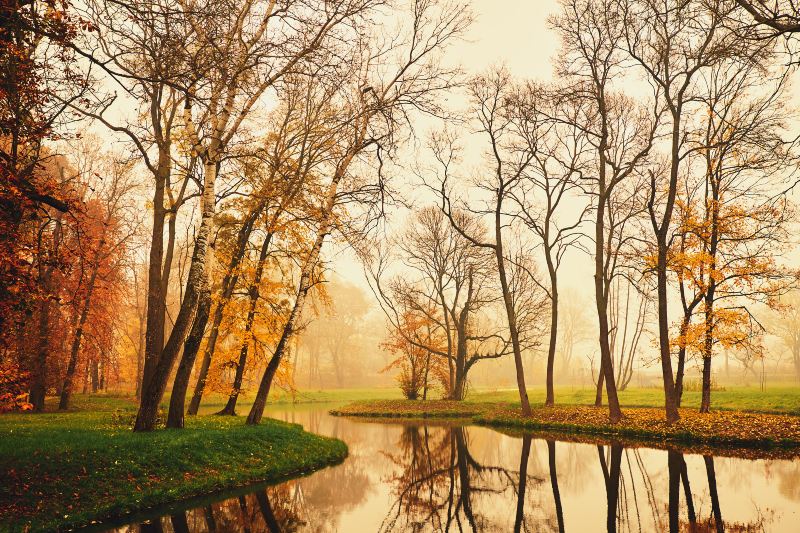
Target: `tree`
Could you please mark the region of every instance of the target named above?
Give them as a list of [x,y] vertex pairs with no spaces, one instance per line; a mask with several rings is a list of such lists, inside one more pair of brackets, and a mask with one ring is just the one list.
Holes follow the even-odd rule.
[[396,357],[385,367],[383,371],[398,369],[399,373],[397,379],[404,397],[410,400],[427,399],[431,381],[434,376],[444,377],[445,390],[449,391],[451,386],[448,379],[447,369],[443,358],[435,357],[432,352],[435,348],[441,351],[442,338],[441,333],[437,336],[438,325],[434,323],[424,314],[416,314],[408,310],[400,317],[397,329],[392,327],[387,340],[381,345]]
[[620,48],[624,40],[625,22],[614,2],[569,0],[562,3],[562,13],[551,21],[563,40],[559,62],[559,74],[567,84],[566,94],[576,111],[565,116],[570,126],[588,131],[589,148],[582,178],[585,189],[592,199],[594,218],[594,288],[598,320],[598,335],[600,350],[600,380],[605,384],[608,399],[610,420],[615,423],[623,417],[618,400],[610,345],[609,298],[614,277],[621,275],[620,262],[632,244],[631,227],[643,209],[641,194],[644,169],[651,151],[658,122],[658,108],[653,112],[622,93],[616,86],[624,71],[623,59]]
[[[428,206],[414,213],[404,232],[388,246],[372,243],[373,255],[365,260],[368,271],[368,280],[389,322],[392,336],[398,336],[406,343],[442,362],[448,370],[446,396],[451,399],[462,400],[466,393],[469,371],[480,361],[504,356],[508,353],[509,339],[485,315],[492,312],[498,300],[491,256],[462,236],[437,207]],[[478,219],[464,212],[458,212],[453,216],[462,229],[477,237],[486,235]],[[398,255],[401,273],[385,279]],[[420,320],[433,330],[417,327]],[[396,250],[392,258],[391,249]]]
[[[652,228],[656,239],[656,259],[657,302],[660,355],[667,421],[673,422],[679,419],[671,356],[670,327],[668,314],[669,254],[672,226],[681,172],[684,168],[687,151],[686,132],[698,101],[699,80],[704,73],[724,59],[748,54],[735,33],[725,26],[726,4],[721,0],[709,3],[677,2],[662,3],[649,0],[619,4],[620,13],[624,21],[624,50],[641,70],[655,91],[654,109],[663,109],[667,118],[668,140],[665,148],[667,169],[659,172],[651,171],[651,200],[648,206]],[[656,202],[656,195],[664,196]]]
[[[74,297],[76,318],[68,361],[60,396],[59,409],[64,410],[68,408],[81,345],[90,315],[98,307],[95,303],[99,296],[107,302],[116,300],[114,293],[124,278],[122,263],[125,259],[125,253],[136,230],[135,224],[126,228],[127,221],[136,222],[129,212],[132,208],[130,197],[135,187],[131,174],[131,165],[112,160],[107,156],[104,168],[94,169],[90,166],[81,170],[99,177],[100,183],[93,188],[93,197],[85,201],[84,213],[87,219],[87,230],[83,233],[81,261],[79,265],[81,281],[79,290]],[[100,155],[95,151],[86,155],[91,158]]]
[[[391,151],[396,138],[413,109],[432,114],[442,113],[433,97],[453,86],[458,70],[441,67],[437,60],[440,53],[455,39],[459,38],[470,22],[470,12],[450,3],[425,0],[414,0],[408,25],[398,30],[398,38],[390,41],[386,48],[373,48],[366,43],[356,48],[354,72],[358,74],[343,84],[337,80],[336,91],[330,100],[331,111],[328,129],[337,135],[332,139],[331,160],[325,167],[326,182],[322,187],[323,192],[317,205],[315,241],[300,262],[302,266],[295,299],[280,339],[263,375],[255,400],[247,419],[247,424],[257,424],[261,419],[272,382],[288,343],[295,331],[296,322],[310,289],[319,282],[320,254],[324,240],[338,225],[341,218],[337,212],[345,202],[368,203],[359,192],[364,189],[355,177],[358,158],[366,158],[372,150],[376,150],[378,162],[386,151]],[[387,73],[375,64],[378,57],[393,57],[395,67]],[[368,189],[374,202],[384,198],[382,187]]]
[[706,77],[708,90],[703,100],[708,107],[707,119],[702,122],[693,140],[697,143],[697,166],[701,193],[685,215],[683,232],[691,236],[678,258],[692,283],[695,301],[699,301],[704,321],[697,328],[687,327],[683,344],[693,345],[703,358],[703,392],[700,412],[709,412],[711,397],[711,361],[715,344],[760,351],[752,341],[758,342],[763,328],[747,309],[746,302],[763,302],[774,306],[777,297],[789,290],[796,279],[797,273],[778,264],[777,260],[788,240],[787,225],[793,216],[792,207],[783,195],[774,192],[784,184],[787,166],[792,164],[791,152],[781,136],[786,118],[780,103],[783,90],[783,76],[779,77],[765,94],[753,95],[754,91],[764,88],[765,66],[770,57],[756,56],[743,59],[733,58],[712,68]]
[[[519,326],[512,293],[509,250],[503,245],[507,243],[507,229],[511,224],[506,210],[511,202],[514,189],[519,187],[532,163],[533,154],[525,152],[520,153],[516,148],[519,141],[513,124],[514,116],[509,106],[511,82],[508,72],[495,71],[473,78],[469,84],[469,93],[471,100],[471,114],[480,134],[485,137],[488,145],[488,155],[484,172],[475,182],[476,189],[489,198],[478,207],[471,206],[463,197],[455,197],[452,166],[457,162],[457,149],[454,139],[446,134],[434,138],[432,147],[440,168],[440,175],[433,177],[434,182],[430,187],[439,193],[441,200],[441,209],[457,232],[474,246],[487,251],[493,255],[501,291],[515,366],[517,386],[523,413],[526,417],[532,413],[526,387]],[[478,234],[458,221],[455,214],[460,211],[469,212],[491,220],[491,230],[483,234]]]
[[554,405],[554,371],[558,337],[559,303],[558,272],[565,254],[571,249],[580,245],[582,222],[589,209],[589,203],[573,212],[566,214],[564,204],[579,191],[583,160],[589,144],[584,130],[568,126],[575,120],[561,120],[560,115],[578,112],[575,108],[559,109],[564,102],[556,90],[529,83],[512,98],[512,112],[518,116],[514,122],[521,140],[521,148],[532,155],[531,169],[519,188],[512,190],[511,194],[518,206],[520,218],[539,240],[549,279],[549,285],[543,288],[550,301],[550,326],[546,376],[546,406]]

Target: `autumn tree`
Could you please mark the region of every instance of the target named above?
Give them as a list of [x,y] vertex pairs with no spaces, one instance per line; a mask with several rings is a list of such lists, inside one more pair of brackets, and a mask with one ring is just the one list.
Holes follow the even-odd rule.
[[[114,313],[109,304],[120,300],[120,287],[125,279],[124,262],[127,258],[126,253],[137,230],[131,195],[136,191],[130,164],[113,160],[113,156],[106,155],[104,159],[96,169],[90,161],[81,170],[95,185],[89,188],[90,193],[83,203],[84,230],[81,236],[81,253],[77,273],[78,279],[76,290],[72,297],[74,318],[68,360],[60,396],[59,409],[67,409],[73,388],[76,369],[85,331],[99,313]],[[89,145],[89,153],[83,155],[87,159],[103,159],[101,155]]]
[[782,110],[783,77],[779,76],[767,90],[763,91],[768,57],[756,56],[757,60],[733,58],[712,68],[705,77],[707,90],[702,100],[708,107],[706,118],[691,139],[697,146],[696,156],[690,161],[698,171],[700,191],[684,217],[684,232],[691,235],[678,258],[699,304],[702,321],[696,327],[688,326],[682,343],[694,347],[702,358],[703,392],[700,411],[707,413],[710,407],[712,358],[714,346],[753,349],[752,342],[759,339],[763,328],[748,309],[747,302],[760,302],[775,306],[776,298],[790,289],[797,273],[780,265],[778,260],[788,241],[788,225],[793,218],[792,207],[784,196],[775,192],[786,185],[788,165],[792,165],[791,151],[781,137],[787,117]]
[[[384,154],[393,152],[412,111],[441,115],[442,108],[435,98],[453,85],[459,70],[443,67],[438,61],[443,50],[462,35],[470,21],[470,12],[455,4],[426,0],[414,0],[408,15],[398,17],[397,38],[375,44],[370,34],[362,36],[352,58],[351,76],[343,80],[330,100],[331,112],[327,127],[337,135],[332,138],[330,160],[321,171],[324,178],[321,197],[317,204],[316,239],[301,260],[301,272],[293,305],[280,339],[263,375],[255,400],[247,420],[248,424],[257,424],[261,419],[274,375],[278,368],[287,345],[294,333],[297,320],[310,290],[319,281],[320,253],[327,235],[337,229],[341,232],[344,225],[338,224],[343,206],[355,201],[355,205],[368,205],[383,198],[383,187],[365,187],[358,174],[360,162],[381,161]],[[376,65],[387,61],[388,65],[385,69]]]
[[653,198],[648,207],[652,228],[656,242],[656,273],[659,346],[667,421],[674,422],[679,418],[672,366],[669,315],[669,253],[677,195],[682,171],[686,173],[687,130],[691,128],[691,117],[702,106],[699,102],[702,76],[726,58],[746,57],[748,52],[735,32],[726,26],[726,12],[733,7],[721,0],[708,3],[680,2],[663,3],[646,0],[639,2],[618,3],[619,15],[623,21],[624,39],[620,44],[647,81],[655,90],[654,109],[663,110],[666,139],[664,149],[666,164],[664,170],[651,173],[651,186]]
[[451,389],[445,359],[434,354],[432,350],[443,351],[441,346],[443,339],[439,326],[424,314],[417,314],[412,311],[407,311],[400,316],[397,328],[392,328],[382,346],[396,357],[382,371],[398,370],[397,380],[404,397],[410,400],[427,399],[433,377],[444,378],[443,382],[446,392]]

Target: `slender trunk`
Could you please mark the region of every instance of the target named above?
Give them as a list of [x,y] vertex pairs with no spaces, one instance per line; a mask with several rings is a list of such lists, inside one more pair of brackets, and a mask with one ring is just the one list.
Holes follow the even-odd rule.
[[681,460],[681,456],[679,452],[669,449],[668,454],[668,511],[669,529],[670,533],[679,533],[680,529],[680,521],[679,514],[680,502]]
[[668,305],[667,252],[666,237],[662,234],[658,235],[659,246],[657,272],[658,284],[657,288],[658,300],[659,346],[663,385],[665,397],[665,410],[667,423],[674,423],[680,419],[675,385],[673,376],[669,330],[668,313],[667,309]]
[[[685,370],[686,351],[685,341],[679,346],[677,369],[675,383],[675,397],[676,407],[680,407],[682,400],[683,386]],[[690,326],[691,314],[684,314],[680,329],[681,339],[685,340],[689,325]]]
[[498,208],[496,212],[496,236],[495,253],[501,287],[512,344],[515,366],[517,386],[520,399],[522,412],[524,416],[531,416],[531,409],[525,382],[524,367],[522,357],[515,312],[511,295],[505,267],[505,259],[503,255],[502,236],[502,229],[500,217],[500,206],[498,202]]
[[526,434],[523,438],[520,460],[519,477],[517,496],[517,505],[515,517],[514,532],[518,533],[524,529],[524,518],[525,498],[527,483],[527,468],[529,459],[531,444],[531,437]]
[[671,141],[671,164],[669,185],[666,202],[660,225],[656,228],[657,254],[657,287],[659,347],[665,402],[665,415],[668,423],[674,423],[680,419],[677,405],[675,385],[672,367],[668,309],[669,296],[668,291],[668,259],[670,226],[676,198],[680,158],[679,149],[681,140],[680,123],[682,110],[679,106],[673,113],[673,125]]
[[607,507],[607,530],[609,533],[616,532],[617,512],[619,497],[619,489],[621,469],[622,445],[613,441],[610,446],[610,464],[608,468],[608,475],[606,485]]
[[78,322],[76,326],[65,376],[60,396],[59,406],[59,410],[66,410],[69,405],[70,396],[72,391],[72,385],[85,324],[87,320],[88,314],[91,304],[92,293],[94,288],[99,267],[99,256],[96,261],[87,285],[87,292]]
[[715,472],[714,459],[712,456],[704,455],[703,457],[706,468],[712,509],[712,514],[714,518],[714,522],[717,533],[721,533],[724,532],[724,523],[722,517]]
[[547,439],[549,472],[552,491],[554,499],[555,509],[559,533],[565,533],[563,512],[557,476],[556,461],[556,444],[554,440],[550,439],[548,441]]
[[257,307],[259,296],[259,287],[262,279],[265,266],[273,233],[269,232],[262,245],[253,279],[248,291],[250,301],[245,326],[240,354],[231,391],[225,407],[217,414],[234,416],[239,394],[241,390],[248,354],[249,346],[253,339],[252,333]]
[[[700,408],[700,413],[707,413],[710,411],[711,395],[711,359],[713,351],[714,327],[714,303],[716,284],[712,279],[709,284],[705,299],[705,324],[703,354],[702,383],[702,396]],[[713,261],[711,267],[713,270]]]
[[[598,316],[600,357],[600,372],[605,383],[609,412],[609,419],[611,423],[617,423],[622,417],[622,412],[619,404],[615,379],[610,345],[608,309],[608,282],[605,273],[605,220],[606,196],[609,192],[605,191],[598,198],[598,202],[595,229],[595,271],[594,278],[596,307]],[[601,160],[601,189],[605,189],[605,162]],[[602,149],[601,154],[606,153]]]
[[601,359],[601,365],[598,371],[598,376],[596,386],[596,393],[594,406],[601,407],[603,402],[603,389],[605,381],[605,374],[602,361]]
[[680,474],[687,506],[687,514],[688,520],[691,526],[689,531],[693,530],[696,523],[696,514],[695,512],[692,494],[688,477],[687,467],[684,456],[683,458],[682,454],[680,458],[681,468]]
[[558,297],[557,274],[548,253],[548,269],[550,274],[551,288],[551,310],[550,333],[547,362],[546,385],[546,397],[545,406],[554,406],[554,364],[556,351],[558,328]]
[[206,281],[202,288],[193,324],[184,344],[184,350],[175,377],[171,394],[166,427],[173,428],[184,428],[184,419],[185,401],[190,377],[197,352],[203,336],[210,311],[211,303],[210,289]]
[[229,262],[222,284],[220,296],[215,308],[213,317],[197,380],[188,411],[189,415],[197,415],[201,401],[219,334],[220,327],[224,316],[224,309],[230,301],[238,281],[238,267],[245,253],[249,239],[258,217],[263,210],[265,204],[259,204],[258,208],[253,210],[242,226],[237,237],[237,243]]
[[39,310],[37,334],[37,344],[36,355],[32,367],[32,382],[29,396],[29,400],[33,407],[33,412],[43,412],[47,385],[47,356],[49,351],[50,329],[50,310],[52,304],[49,297],[45,296],[40,303]]
[[254,402],[248,415],[246,423],[250,425],[257,425],[262,418],[272,383],[288,343],[294,333],[295,323],[302,309],[306,297],[313,284],[313,272],[316,267],[324,240],[330,228],[331,218],[340,176],[336,176],[331,184],[326,197],[326,204],[323,209],[320,226],[316,240],[303,267],[294,305],[286,322],[280,339],[262,377]]
[[91,387],[92,393],[97,393],[100,386],[100,367],[99,360],[96,358],[91,361]]

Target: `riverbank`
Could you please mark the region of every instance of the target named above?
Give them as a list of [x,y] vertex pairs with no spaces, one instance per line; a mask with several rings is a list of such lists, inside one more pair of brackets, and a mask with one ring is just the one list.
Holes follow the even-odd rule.
[[662,408],[624,408],[624,419],[618,424],[609,424],[607,409],[588,406],[558,406],[551,408],[536,406],[530,416],[524,416],[519,407],[511,403],[458,402],[441,400],[432,401],[384,400],[382,401],[355,402],[330,412],[335,415],[374,418],[461,419],[467,422],[494,427],[552,431],[570,435],[599,435],[609,437],[624,437],[648,441],[718,446],[792,450],[800,454],[800,418],[788,415],[777,415],[728,410],[702,414],[690,409],[681,409],[681,421],[667,425]]
[[135,435],[128,427],[135,408],[128,400],[114,397],[79,398],[75,410],[66,413],[8,414],[0,416],[0,471],[4,472],[4,480],[0,487],[0,531],[37,531],[68,528],[123,516],[133,511],[262,481],[275,481],[303,474],[343,460],[347,454],[345,442],[305,432],[301,426],[268,419],[257,426],[245,426],[243,418],[205,416],[187,417],[187,427],[182,430],[163,430]]

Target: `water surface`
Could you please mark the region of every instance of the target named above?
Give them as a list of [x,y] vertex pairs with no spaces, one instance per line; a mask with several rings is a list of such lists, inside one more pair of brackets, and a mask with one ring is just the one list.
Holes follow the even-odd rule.
[[270,416],[303,425],[309,431],[342,439],[349,445],[350,456],[341,464],[281,484],[210,498],[201,504],[188,502],[146,514],[137,522],[110,530],[120,532],[154,531],[175,532],[236,531],[263,532],[518,531],[675,531],[800,532],[800,460],[750,460],[645,448],[631,448],[614,442],[601,445],[558,441],[530,435],[512,436],[487,428],[471,426],[366,422],[327,415],[328,405],[308,407],[271,409]]

